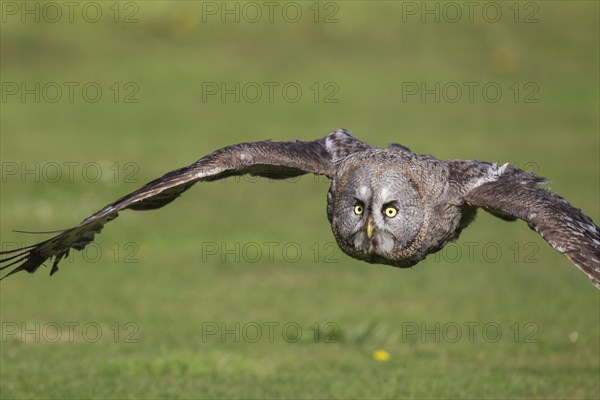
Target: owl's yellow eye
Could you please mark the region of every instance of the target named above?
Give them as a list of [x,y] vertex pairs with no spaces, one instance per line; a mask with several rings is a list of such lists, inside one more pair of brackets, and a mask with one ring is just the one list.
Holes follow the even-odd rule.
[[362,204],[356,204],[354,207],[354,211],[356,215],[360,215],[362,214],[364,210]]
[[386,216],[390,218],[394,218],[397,214],[397,210],[395,207],[389,206],[387,207],[386,207],[384,211]]

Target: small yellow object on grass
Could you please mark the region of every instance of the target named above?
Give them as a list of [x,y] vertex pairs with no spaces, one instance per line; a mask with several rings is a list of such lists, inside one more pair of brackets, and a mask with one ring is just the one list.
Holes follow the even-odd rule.
[[373,357],[376,361],[381,362],[385,362],[389,361],[390,357],[390,353],[387,352],[387,351],[380,349],[377,350],[373,352]]

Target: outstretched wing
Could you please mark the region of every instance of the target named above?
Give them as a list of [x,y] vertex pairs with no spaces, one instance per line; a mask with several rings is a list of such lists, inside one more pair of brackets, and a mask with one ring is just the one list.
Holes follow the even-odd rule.
[[[542,187],[547,180],[508,165],[498,167],[492,164],[473,162],[471,166],[462,163],[461,170],[472,178],[467,180],[476,184],[466,190],[463,196],[465,201],[472,206],[482,207],[493,214],[507,220],[518,218],[527,222],[531,229],[535,230],[554,248],[565,255],[570,261],[590,278],[596,287],[600,288],[600,230],[591,219],[558,195]],[[480,179],[473,179],[478,175]],[[457,167],[461,164],[455,163]]]
[[108,205],[72,228],[60,231],[58,235],[37,244],[13,250],[1,252],[0,269],[15,268],[2,278],[23,270],[34,273],[46,260],[54,258],[51,275],[58,270],[58,264],[62,258],[66,257],[71,249],[81,250],[93,240],[95,235],[101,231],[105,223],[117,217],[119,211],[126,209],[139,210],[147,210],[159,208],[173,201],[198,181],[212,181],[235,175],[249,174],[278,179],[298,176],[307,173],[321,174],[332,177],[334,168],[331,155],[327,150],[326,141],[327,137],[347,136],[358,143],[362,143],[343,130],[339,130],[320,140],[308,142],[295,141],[285,142],[277,142],[265,141],[233,145],[216,151],[186,167],[172,171]]

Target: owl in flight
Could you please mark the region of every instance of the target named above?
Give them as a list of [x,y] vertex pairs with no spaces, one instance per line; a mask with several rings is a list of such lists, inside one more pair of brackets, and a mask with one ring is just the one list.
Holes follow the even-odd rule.
[[318,140],[307,142],[296,141],[284,142],[263,141],[237,144],[220,149],[183,168],[172,171],[108,205],[72,228],[51,232],[57,236],[33,245],[0,253],[0,270],[13,269],[2,278],[23,270],[33,273],[46,261],[53,258],[51,275],[57,271],[59,262],[73,249],[81,250],[92,241],[97,233],[123,209],[150,210],[166,206],[198,181],[213,181],[231,176],[247,174],[276,179],[284,179],[310,173],[324,175],[332,179],[327,198],[327,216],[339,247],[349,256],[371,263],[386,264],[398,267],[411,267],[430,254],[440,250],[450,241],[457,239],[462,230],[472,222],[479,207],[506,221],[522,219],[590,278],[600,290],[600,230],[591,219],[561,197],[542,187],[546,180],[509,165],[467,160],[441,161],[429,155],[418,155],[401,145],[393,144],[386,148],[378,148],[356,139],[346,130],[337,130]]

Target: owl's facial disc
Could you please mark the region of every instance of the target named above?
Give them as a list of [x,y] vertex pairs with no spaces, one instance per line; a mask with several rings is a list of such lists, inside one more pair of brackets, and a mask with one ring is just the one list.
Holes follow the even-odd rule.
[[373,262],[396,261],[410,256],[411,247],[423,223],[423,203],[413,181],[401,170],[392,166],[385,168],[378,166],[368,166],[350,171],[345,181],[341,179],[342,186],[335,199],[334,228],[338,235],[340,246],[353,256]]

